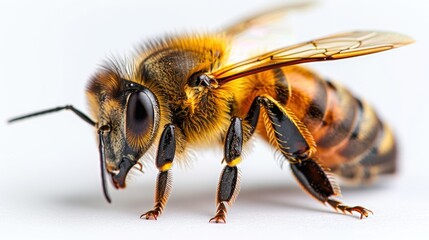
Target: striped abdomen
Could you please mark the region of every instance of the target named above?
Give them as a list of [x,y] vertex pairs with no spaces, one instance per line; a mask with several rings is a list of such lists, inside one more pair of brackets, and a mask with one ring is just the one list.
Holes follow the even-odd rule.
[[298,66],[292,66],[272,70],[270,74],[274,80],[276,99],[294,112],[297,117],[305,124],[315,139],[317,146],[318,157],[325,166],[329,167],[337,174],[356,183],[367,182],[379,173],[391,173],[395,171],[396,146],[391,131],[386,125],[382,123],[374,111],[367,103],[356,98],[347,90],[339,85],[322,79],[317,75],[306,69]]

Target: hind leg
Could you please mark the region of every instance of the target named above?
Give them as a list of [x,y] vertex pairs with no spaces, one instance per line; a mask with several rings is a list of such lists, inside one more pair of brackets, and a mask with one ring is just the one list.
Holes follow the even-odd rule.
[[338,187],[332,179],[328,170],[321,167],[315,160],[311,159],[306,160],[301,162],[302,163],[291,164],[291,168],[294,175],[302,187],[311,195],[323,203],[327,203],[331,206],[336,210],[339,210],[345,213],[347,212],[351,214],[354,212],[360,213],[360,218],[367,217],[372,211],[360,206],[355,206],[351,207],[346,205],[339,201],[334,199],[333,197],[339,195],[340,191]]
[[292,171],[300,185],[312,196],[323,203],[327,203],[336,210],[340,210],[344,213],[347,212],[349,213],[356,212],[360,214],[361,218],[366,217],[372,211],[360,206],[350,207],[333,198],[340,195],[340,191],[339,187],[335,182],[331,174],[329,169],[322,167],[317,161],[315,157],[316,148],[314,140],[312,136],[307,129],[295,116],[292,112],[278,104],[276,101],[269,96],[263,96],[258,98],[260,103],[265,110],[264,118],[267,131],[272,144],[281,151],[283,155],[290,163]]

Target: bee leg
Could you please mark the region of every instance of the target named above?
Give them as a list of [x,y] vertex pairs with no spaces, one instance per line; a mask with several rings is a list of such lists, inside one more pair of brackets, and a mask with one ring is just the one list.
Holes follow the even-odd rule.
[[337,211],[339,210],[345,213],[351,213],[356,212],[360,214],[360,219],[368,217],[370,212],[372,215],[372,211],[363,207],[359,206],[350,207],[337,200],[332,197],[340,195],[340,191],[338,185],[335,183],[329,170],[324,168],[313,159],[307,159],[299,163],[291,164],[291,168],[296,178],[302,187],[311,195],[323,203],[327,203],[331,206]]
[[217,192],[217,198],[216,200],[217,204],[216,215],[212,218],[211,218],[209,222],[214,223],[226,223],[227,211],[226,204],[231,206],[238,194],[239,190],[239,170],[237,166],[230,167],[230,166],[226,165],[223,170],[220,179]]
[[336,183],[329,169],[322,167],[317,161],[314,155],[316,149],[314,140],[306,127],[287,109],[281,106],[273,99],[269,96],[260,96],[258,100],[264,108],[266,114],[264,114],[266,127],[273,143],[290,163],[292,171],[302,188],[308,192],[312,196],[323,203],[327,203],[335,209],[350,213],[355,212],[361,213],[361,218],[368,216],[371,211],[361,206],[350,207],[332,198],[340,195],[340,188]]
[[239,117],[232,118],[226,137],[224,152],[224,159],[227,164],[224,168],[221,174],[217,190],[217,200],[216,198],[217,208],[216,215],[209,221],[213,223],[226,223],[227,209],[226,204],[230,206],[232,205],[239,193],[239,180],[240,174],[237,165],[241,160],[242,144],[248,140],[252,136],[256,129],[260,113],[260,106],[257,97],[253,102],[243,122]]
[[236,165],[241,161],[241,156],[243,140],[242,120],[235,116],[232,120],[226,136],[224,155],[224,159],[227,165],[224,168],[221,174],[217,190],[217,197],[216,201],[217,205],[216,215],[212,218],[210,220],[211,223],[226,223],[227,209],[226,204],[231,206],[238,194],[239,190],[239,170]]
[[157,220],[158,217],[162,212],[168,200],[171,190],[171,171],[170,169],[174,158],[176,147],[176,143],[173,124],[167,124],[165,127],[161,137],[158,149],[156,161],[156,165],[159,170],[159,175],[158,173],[157,179],[155,195],[155,203],[153,209],[141,215],[140,218],[144,218],[148,220]]

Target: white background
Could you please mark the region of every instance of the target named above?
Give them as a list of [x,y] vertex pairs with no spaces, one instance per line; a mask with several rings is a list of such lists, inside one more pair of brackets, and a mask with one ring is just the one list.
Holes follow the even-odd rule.
[[220,163],[221,151],[202,152],[191,168],[176,168],[173,193],[165,212],[156,222],[140,220],[139,215],[151,208],[156,170],[152,167],[143,175],[138,173],[123,191],[110,190],[114,203],[108,206],[101,193],[96,142],[93,129],[70,113],[65,112],[8,125],[4,122],[10,117],[46,108],[70,103],[86,112],[85,87],[89,78],[100,63],[109,56],[123,56],[131,52],[141,41],[170,32],[218,29],[248,14],[282,2],[261,0],[243,1],[220,0],[214,1],[107,1],[45,1],[15,1],[1,0],[0,7],[0,239],[32,238],[36,239],[121,238],[151,239],[155,238],[196,239],[239,239],[274,238],[291,239],[316,237],[335,239],[388,239],[428,239],[429,234],[429,160],[427,156],[428,115],[429,35],[429,7],[425,1],[416,0],[398,1],[333,1],[322,1],[311,11],[299,12],[284,21],[296,42],[348,30],[367,29],[394,31],[408,34],[418,41],[413,45],[380,54],[333,62],[308,64],[323,75],[342,83],[358,95],[370,101],[395,130],[401,146],[400,172],[395,178],[370,188],[355,189],[343,188],[343,201],[352,204],[361,204],[375,211],[375,215],[361,221],[355,216],[342,216],[312,199],[300,190],[287,168],[280,170],[272,158],[271,151],[258,141],[258,146],[242,165],[242,191],[230,213],[227,225],[208,224],[215,210],[214,201],[217,180],[222,167]]

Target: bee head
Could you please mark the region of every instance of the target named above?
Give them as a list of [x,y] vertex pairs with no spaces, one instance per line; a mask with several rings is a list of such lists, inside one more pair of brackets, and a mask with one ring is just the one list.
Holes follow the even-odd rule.
[[158,130],[160,119],[160,114],[158,100],[152,91],[138,83],[124,77],[114,71],[108,69],[104,69],[94,76],[88,87],[87,94],[91,109],[92,114],[96,121],[99,136],[101,161],[116,188],[125,188],[125,180],[129,171],[150,147],[155,139]]

